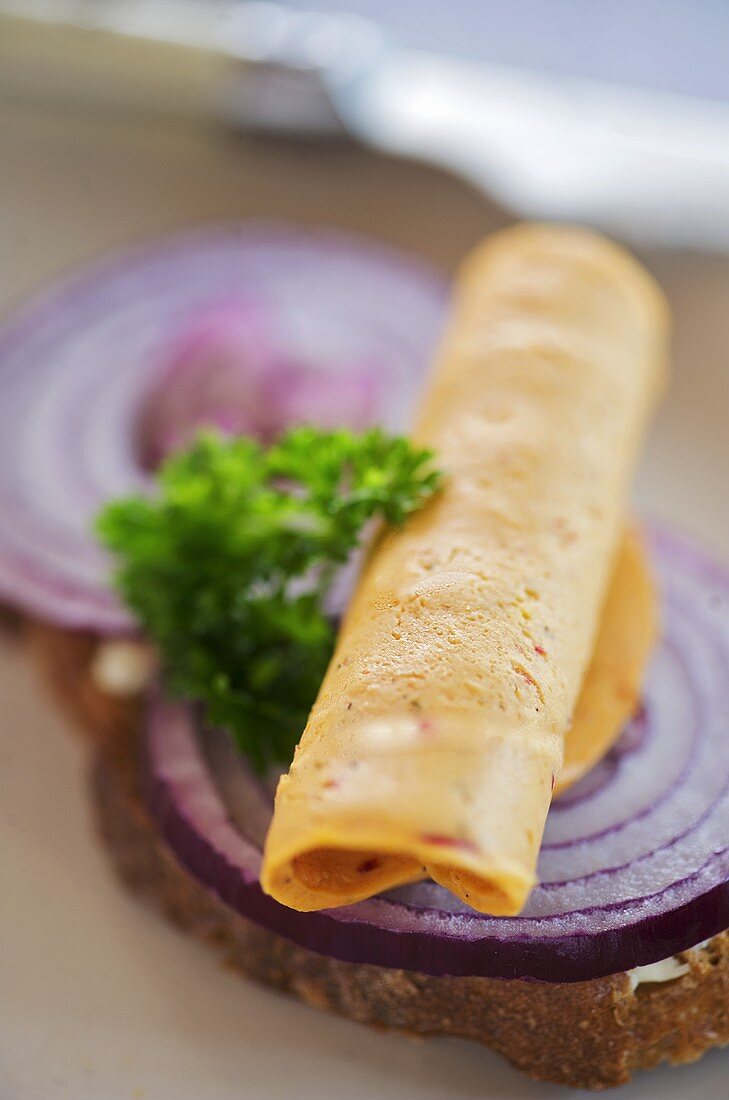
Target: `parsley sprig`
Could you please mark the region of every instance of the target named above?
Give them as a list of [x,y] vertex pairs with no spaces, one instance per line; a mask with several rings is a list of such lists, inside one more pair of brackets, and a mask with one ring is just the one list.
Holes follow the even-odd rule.
[[115,585],[161,654],[168,687],[178,696],[203,702],[209,721],[226,728],[257,770],[289,763],[333,650],[335,629],[325,610],[324,600],[334,574],[360,542],[367,523],[375,517],[398,526],[438,490],[441,479],[430,452],[376,429],[360,434],[305,426],[290,431],[268,450],[247,436],[230,439],[203,432],[188,451],[170,457],[159,470],[153,496],[136,496],[109,503],[98,518],[99,536],[118,561]]

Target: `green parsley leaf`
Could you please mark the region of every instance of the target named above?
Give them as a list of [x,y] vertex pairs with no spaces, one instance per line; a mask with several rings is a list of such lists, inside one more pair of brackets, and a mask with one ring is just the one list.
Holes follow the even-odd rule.
[[159,470],[155,495],[132,497],[107,504],[97,520],[98,536],[119,562],[115,585],[161,654],[168,684],[173,694],[204,703],[209,721],[226,728],[257,770],[290,762],[333,650],[335,629],[325,611],[324,599],[334,574],[360,542],[367,523],[375,517],[399,525],[439,490],[441,479],[430,452],[376,429],[359,434],[304,426],[288,432],[268,451],[250,437],[227,438],[204,432],[187,451],[170,457]]

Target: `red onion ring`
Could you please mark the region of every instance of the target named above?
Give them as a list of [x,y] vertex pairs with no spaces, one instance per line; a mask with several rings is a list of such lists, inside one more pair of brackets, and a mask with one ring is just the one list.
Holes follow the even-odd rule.
[[270,306],[256,300],[237,298],[195,315],[170,348],[167,366],[149,392],[142,417],[141,444],[143,459],[152,469],[171,451],[189,443],[199,425],[211,426],[228,434],[245,434],[270,442],[289,425],[304,421],[332,428],[346,425],[360,429],[374,422],[387,405],[384,393],[386,379],[381,364],[346,360],[340,347],[335,357],[319,338],[313,347],[303,347],[293,357],[290,338],[282,338],[281,323]]
[[729,927],[729,755],[726,750],[726,724],[729,711],[729,575],[679,538],[656,533],[652,544],[663,587],[665,633],[647,681],[644,710],[601,764],[551,808],[539,865],[540,882],[519,918],[494,918],[472,912],[435,883],[419,883],[343,909],[303,914],[284,908],[262,893],[257,879],[270,800],[235,753],[219,759],[221,734],[200,731],[187,708],[157,699],[153,704],[146,733],[145,756],[150,805],[163,835],[187,869],[237,911],[310,949],[345,960],[443,974],[569,982],[587,980],[654,962],[684,950]]
[[[438,331],[445,301],[445,284],[429,267],[390,248],[349,235],[272,225],[244,225],[194,231],[123,252],[61,283],[32,302],[0,336],[0,599],[48,621],[110,633],[133,629],[133,621],[109,588],[109,563],[90,530],[94,516],[106,500],[148,487],[144,447],[157,453],[185,437],[192,421],[218,419],[221,376],[227,404],[257,402],[258,413],[250,427],[267,435],[296,419],[310,421],[336,391],[337,405],[329,417],[374,420],[393,430],[402,430]],[[195,326],[210,325],[209,313],[242,303],[257,311],[260,322],[248,341],[231,320],[214,324],[202,345],[195,345]],[[229,426],[249,427],[240,409]],[[220,349],[230,357],[220,368]],[[350,384],[349,405],[341,388]]]

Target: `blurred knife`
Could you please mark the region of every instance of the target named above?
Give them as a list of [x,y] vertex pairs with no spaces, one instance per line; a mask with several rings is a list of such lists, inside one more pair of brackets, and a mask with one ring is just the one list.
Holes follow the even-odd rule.
[[570,219],[589,223],[638,242],[729,250],[729,104],[640,90],[582,79],[549,76],[397,47],[373,23],[355,16],[295,12],[277,4],[203,0],[0,0],[0,96],[85,110],[190,117],[286,137],[333,140],[349,137],[374,147],[440,164],[480,186],[521,216]]

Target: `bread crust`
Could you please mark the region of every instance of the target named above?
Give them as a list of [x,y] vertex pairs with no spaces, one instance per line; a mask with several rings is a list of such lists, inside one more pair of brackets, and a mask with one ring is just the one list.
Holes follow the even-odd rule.
[[93,637],[36,625],[28,635],[66,710],[97,736],[91,775],[98,830],[124,883],[161,909],[177,925],[215,946],[235,970],[300,997],[307,1003],[365,1023],[418,1035],[445,1034],[475,1039],[500,1053],[531,1078],[576,1087],[601,1089],[626,1083],[636,1070],[650,1068],[665,1060],[674,1064],[694,1061],[710,1048],[729,1043],[729,932],[717,936],[704,948],[679,956],[690,967],[687,974],[671,982],[644,984],[633,990],[625,973],[580,983],[559,984],[472,977],[434,977],[416,972],[342,962],[301,947],[239,915],[187,872],[160,836],[141,796],[138,768],[138,708],[101,693],[90,675],[89,664],[95,643]]

